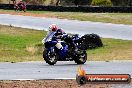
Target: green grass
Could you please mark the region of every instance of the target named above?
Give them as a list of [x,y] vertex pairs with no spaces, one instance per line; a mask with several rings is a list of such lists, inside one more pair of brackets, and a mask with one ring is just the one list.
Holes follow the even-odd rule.
[[[29,29],[16,28],[7,26],[0,26],[0,58],[1,56],[0,61],[25,61],[40,60],[43,58],[37,58],[39,57],[43,57],[40,54],[42,50],[42,46],[41,41],[45,35],[46,32],[42,31],[33,30]],[[38,46],[41,44],[41,47]]]
[[[37,15],[38,14],[42,14],[47,16],[52,17],[63,19],[68,19],[77,20],[86,21],[101,22],[109,23],[122,24],[127,24],[132,25],[132,13],[92,13],[76,12],[59,12],[43,11],[27,11],[28,13],[32,13]],[[1,8],[0,12],[15,12],[12,10],[2,10]]]
[[107,38],[103,38],[105,39],[102,39],[104,46],[100,48],[90,50],[86,51],[88,52],[88,56],[89,60],[95,60],[99,61],[102,60],[106,61],[113,60],[132,60],[132,41],[127,40],[113,39]]
[[[13,62],[30,61],[43,61],[42,54],[43,50],[43,46],[41,42],[41,41],[46,34],[46,32],[44,31],[28,29],[21,28],[8,26],[1,26],[0,24],[0,62]],[[102,40],[104,44],[104,46],[100,48],[89,50],[87,50],[88,56],[88,60],[94,60],[98,61],[105,60],[105,61],[112,60],[132,60],[132,41],[125,40],[113,39],[103,38]]]
[[61,18],[66,18],[76,20],[86,21],[101,22],[109,23],[122,24],[132,24],[132,14],[130,13],[83,13],[79,12],[81,13],[74,12],[68,13],[70,12],[65,12],[60,14],[56,13],[55,14],[55,15]]

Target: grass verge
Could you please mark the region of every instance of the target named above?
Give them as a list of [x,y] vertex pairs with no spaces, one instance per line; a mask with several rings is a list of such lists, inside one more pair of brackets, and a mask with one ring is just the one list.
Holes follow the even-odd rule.
[[[15,27],[9,26],[4,26],[0,25],[0,62],[13,62],[30,61],[43,61],[42,54],[43,49],[43,45],[42,45],[41,41],[46,34],[46,32],[44,31],[28,29]],[[102,40],[104,44],[104,47],[94,49],[90,50],[87,50],[88,56],[88,60],[96,61],[100,61],[105,60],[105,61],[112,60],[132,60],[132,41],[125,40],[113,39],[103,38]]]
[[77,20],[86,21],[101,22],[109,23],[122,24],[127,24],[132,25],[132,13],[92,13],[76,12],[59,12],[43,11],[27,11],[26,13],[22,12],[16,12],[13,10],[4,10],[0,9],[0,13],[8,13],[6,12],[10,13],[14,12],[15,14],[22,15],[38,16],[43,17],[53,17],[63,19],[68,19]]
[[28,29],[18,28],[17,26],[17,28],[9,26],[0,26],[0,61],[3,62],[8,62],[25,61],[31,61],[42,60],[42,54],[41,56],[42,50],[42,46],[41,41],[43,37],[44,37],[46,32],[41,31],[37,30]]

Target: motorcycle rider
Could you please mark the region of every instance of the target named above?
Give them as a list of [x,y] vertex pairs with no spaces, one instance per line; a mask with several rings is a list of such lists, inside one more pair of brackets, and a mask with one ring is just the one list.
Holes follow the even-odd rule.
[[[76,51],[77,49],[74,42],[73,41],[71,37],[69,37],[69,35],[64,32],[63,29],[59,29],[57,25],[55,24],[51,24],[49,27],[49,31],[47,35],[42,41],[43,44],[45,44],[45,46],[49,45],[44,43],[49,42],[47,41],[51,41],[49,40],[53,38],[53,37],[61,39],[65,41],[66,42],[70,43],[70,44],[72,47],[73,48],[72,51]],[[63,47],[59,41],[58,42],[55,46],[59,49],[63,49]]]
[[16,9],[23,7],[27,8],[26,7],[26,2],[22,1],[18,2],[16,5],[15,3],[15,8],[18,8]]

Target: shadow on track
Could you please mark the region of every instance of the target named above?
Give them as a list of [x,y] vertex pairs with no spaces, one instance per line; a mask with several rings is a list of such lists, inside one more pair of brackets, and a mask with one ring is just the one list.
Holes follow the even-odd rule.
[[76,64],[70,63],[63,63],[65,64],[61,63],[58,63],[54,65],[50,65],[46,63],[46,64],[43,65],[45,66],[49,66],[47,67],[52,66],[56,67],[59,66],[78,66],[83,65],[83,66],[88,64],[78,64],[74,63]]

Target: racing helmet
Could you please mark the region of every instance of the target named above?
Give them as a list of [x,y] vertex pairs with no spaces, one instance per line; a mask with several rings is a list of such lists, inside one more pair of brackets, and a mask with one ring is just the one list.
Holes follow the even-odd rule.
[[63,29],[59,29],[55,32],[58,34],[63,34],[64,33]]
[[49,30],[55,32],[58,28],[56,24],[52,24],[49,26]]

